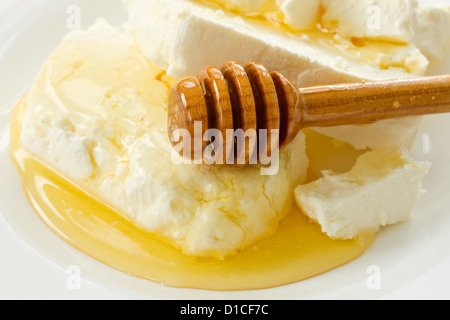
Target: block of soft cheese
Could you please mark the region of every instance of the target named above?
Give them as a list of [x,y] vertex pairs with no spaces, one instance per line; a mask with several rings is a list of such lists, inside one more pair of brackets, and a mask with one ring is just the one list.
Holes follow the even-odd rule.
[[350,239],[364,232],[375,232],[384,226],[398,223],[410,219],[414,209],[423,193],[422,186],[422,179],[427,173],[430,167],[429,163],[412,160],[398,149],[392,148],[387,148],[368,152],[360,156],[352,170],[343,174],[335,174],[331,172],[324,172],[322,178],[308,184],[298,186],[295,191],[296,202],[308,217],[320,224],[322,231],[332,238],[339,239]]
[[275,231],[280,221],[294,203],[294,187],[305,180],[308,160],[305,154],[304,134],[300,134],[291,145],[281,151],[278,174],[262,176],[260,167],[254,166],[239,169],[228,167],[212,167],[180,163],[169,141],[167,131],[167,98],[170,87],[177,80],[167,76],[164,70],[152,64],[143,57],[132,36],[122,33],[101,20],[86,31],[73,31],[52,54],[43,67],[28,96],[23,118],[21,141],[24,146],[52,168],[81,188],[112,207],[142,228],[157,235],[189,255],[221,258],[230,255]]
[[[432,63],[437,61],[438,62],[444,60],[449,60],[449,56],[445,56],[445,51],[450,45],[450,5],[446,6],[441,6],[437,7],[431,6],[425,6],[419,7],[416,11],[417,18],[415,27],[414,42],[417,46],[428,58]],[[450,72],[448,68],[447,71],[443,70],[440,72]]]
[[[193,0],[123,0],[129,14],[129,25],[144,53],[148,59],[166,70],[168,74],[178,78],[197,74],[205,65],[221,66],[225,61],[233,60],[243,64],[250,61],[257,61],[266,66],[269,70],[281,72],[299,86],[305,86],[321,84],[331,84],[364,80],[376,80],[409,77],[413,76],[403,68],[382,69],[370,63],[371,57],[364,63],[346,57],[338,48],[334,50],[320,42],[317,33],[310,34],[306,33],[303,37],[296,37],[282,29],[215,8]],[[424,58],[415,50],[412,54],[418,59]],[[220,4],[218,0],[212,1]]]
[[[221,66],[225,61],[233,60],[242,64],[252,61],[258,61],[272,71],[279,71],[288,77],[299,87],[315,85],[411,77],[416,75],[408,72],[409,66],[418,67],[418,74],[425,72],[427,60],[413,44],[399,47],[400,56],[384,54],[390,44],[365,48],[367,58],[352,59],[365,49],[354,46],[349,40],[332,37],[319,32],[305,33],[301,36],[290,34],[285,29],[276,28],[272,25],[244,17],[190,0],[123,0],[129,12],[129,25],[143,51],[144,56],[167,71],[171,76],[182,77],[197,74],[205,66]],[[383,131],[367,126],[352,126],[347,129],[346,135],[342,138],[342,130],[336,131],[332,128],[320,132],[335,138],[334,132],[339,132],[339,138],[364,149],[382,146],[393,143],[403,147],[411,144],[420,125],[421,118],[400,119],[382,124]],[[372,131],[377,131],[377,135],[372,135]],[[391,61],[395,66],[388,67]],[[396,45],[394,51],[398,54]]]
[[400,120],[396,119],[392,119],[376,122],[370,125],[360,126],[359,128],[353,125],[347,125],[336,127],[328,127],[314,128],[315,131],[325,135],[329,136],[342,142],[351,144],[357,150],[375,149],[393,147],[397,146],[398,147],[409,149],[411,148],[419,131],[422,118],[412,117],[408,117]]

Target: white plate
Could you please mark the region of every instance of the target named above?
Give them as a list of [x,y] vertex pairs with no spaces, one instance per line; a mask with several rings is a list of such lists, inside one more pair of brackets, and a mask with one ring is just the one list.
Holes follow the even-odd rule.
[[[34,213],[23,194],[19,177],[9,157],[8,150],[9,137],[8,126],[11,111],[16,101],[27,91],[47,56],[59,43],[72,24],[66,23],[73,13],[79,11],[83,28],[88,26],[99,16],[104,16],[113,24],[120,25],[127,17],[120,0],[90,0],[68,1],[36,0],[32,1],[2,0],[0,9],[0,125],[0,298],[7,299],[223,299],[418,299],[450,299],[450,293],[450,211],[450,125],[450,115],[431,116],[426,118],[414,149],[414,158],[432,162],[433,168],[423,183],[428,192],[417,208],[414,221],[382,229],[374,244],[361,258],[336,270],[303,282],[283,287],[266,290],[243,292],[211,292],[166,288],[150,282],[130,277],[103,265],[84,255],[68,245],[49,230]],[[381,288],[372,289],[367,284],[373,274],[367,273],[375,265],[379,270]],[[81,273],[82,281],[79,287],[72,280],[72,266],[78,267]]]

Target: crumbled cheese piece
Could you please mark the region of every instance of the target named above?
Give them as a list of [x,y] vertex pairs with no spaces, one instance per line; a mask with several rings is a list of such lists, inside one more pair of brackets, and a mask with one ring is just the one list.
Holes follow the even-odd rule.
[[324,172],[324,177],[305,185],[301,185],[296,188],[295,193],[297,203],[306,215],[314,221],[320,224],[322,231],[332,238],[341,239],[351,239],[364,232],[375,232],[384,226],[398,223],[409,219],[416,205],[423,193],[422,186],[422,179],[431,167],[429,163],[411,160],[396,148],[388,148],[368,152],[361,156],[351,171],[343,174],[335,174],[331,172]]

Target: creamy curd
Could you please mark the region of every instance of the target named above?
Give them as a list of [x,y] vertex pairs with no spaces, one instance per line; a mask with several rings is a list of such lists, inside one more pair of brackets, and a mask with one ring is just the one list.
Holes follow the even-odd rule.
[[364,232],[377,232],[381,227],[409,220],[412,216],[414,209],[424,192],[421,182],[423,178],[428,172],[431,164],[424,162],[414,161],[401,151],[394,148],[388,148],[368,152],[360,156],[351,170],[347,172],[339,174],[330,170],[323,172],[323,177],[308,184],[298,186],[295,191],[297,203],[312,220],[319,223],[323,231],[330,237],[336,239],[351,239]]
[[237,170],[231,167],[209,167],[201,165],[187,165],[172,161],[173,151],[167,132],[167,98],[170,85],[176,80],[165,75],[164,71],[144,59],[131,36],[119,32],[101,20],[89,30],[71,33],[47,61],[29,94],[23,120],[21,139],[23,146],[82,188],[122,213],[144,230],[158,234],[186,254],[221,258],[234,253],[275,232],[279,221],[285,217],[288,207],[293,201],[293,188],[305,180],[309,161],[306,157],[304,135],[300,134],[291,145],[281,151],[279,172],[273,176],[263,176],[259,167],[251,166]]
[[[200,0],[200,2],[217,4],[226,10],[236,12],[241,15],[255,17],[268,21],[280,29],[284,29],[293,35],[303,35],[314,34],[317,41],[335,50],[351,59],[375,66],[381,69],[400,68],[412,74],[424,75],[429,64],[428,58],[416,46],[414,40],[420,38],[423,31],[419,26],[419,21],[428,10],[426,7],[420,10],[416,0],[380,0],[376,1],[370,0],[279,0],[265,1],[265,6],[253,6],[251,12],[249,7],[242,1],[240,7],[237,0],[231,5],[219,0]],[[448,39],[438,39],[441,48]],[[434,9],[440,12],[445,12],[445,10]],[[439,31],[438,27],[433,30]]]

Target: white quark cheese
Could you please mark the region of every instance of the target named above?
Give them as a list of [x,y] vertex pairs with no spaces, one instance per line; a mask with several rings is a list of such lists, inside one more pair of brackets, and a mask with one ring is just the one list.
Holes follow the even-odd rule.
[[278,175],[264,176],[258,166],[239,168],[179,164],[172,160],[173,149],[169,141],[167,131],[167,98],[170,87],[176,80],[166,75],[164,71],[144,58],[133,37],[121,33],[101,20],[88,30],[71,32],[64,41],[50,56],[29,93],[23,119],[21,138],[23,146],[35,154],[49,166],[87,192],[114,208],[141,228],[157,235],[189,255],[221,258],[234,253],[273,233],[294,202],[294,188],[305,180],[309,161],[305,154],[305,137],[301,133],[289,146],[281,151]]
[[449,58],[445,54],[445,50],[450,44],[450,6],[430,7],[432,6],[422,6],[417,9],[416,14],[417,16],[415,28],[414,42],[417,46],[432,62],[436,61],[441,61]]
[[407,149],[411,148],[419,131],[422,118],[412,117],[408,117],[400,120],[392,119],[377,122],[373,124],[359,127],[352,125],[345,125],[337,127],[330,127],[314,128],[315,131],[343,142],[351,144],[357,150],[375,149],[400,146]]
[[339,239],[351,239],[364,232],[377,232],[381,227],[405,221],[410,219],[416,205],[423,193],[421,181],[431,167],[429,163],[411,160],[401,152],[394,148],[386,148],[362,154],[351,171],[343,174],[335,174],[331,172],[325,172],[323,177],[309,184],[298,186],[295,191],[295,195],[297,203],[306,215],[321,225],[322,231],[332,238]]
[[[226,61],[232,60],[242,64],[252,61],[258,61],[272,71],[279,71],[289,78],[299,87],[321,84],[332,84],[336,83],[411,77],[403,68],[381,69],[370,64],[362,64],[355,60],[345,58],[337,51],[331,50],[313,39],[291,36],[270,26],[252,22],[237,15],[224,12],[191,0],[123,0],[129,12],[129,25],[146,57],[167,71],[169,75],[179,78],[196,74],[207,65],[220,66]],[[336,59],[346,59],[345,69],[334,63]]]
[[325,11],[322,17],[321,23],[326,28],[333,31],[337,31],[342,35],[348,38],[354,37],[359,38],[370,38],[380,40],[406,43],[410,43],[414,37],[415,11],[418,6],[417,0],[321,0]]
[[450,72],[450,68],[441,68],[449,61],[449,55],[445,55],[450,39],[450,5],[430,6],[423,2],[419,5],[418,1],[414,0],[321,0],[325,11],[321,19],[321,25],[331,31],[337,32],[342,36],[348,38],[361,38],[367,40],[409,44],[409,50],[401,51],[394,55],[384,53],[379,56],[379,66],[400,65],[406,65],[409,70],[417,74],[424,69],[428,69],[428,74],[442,74]]
[[319,21],[319,14],[321,6],[320,0],[276,0],[277,3],[280,9],[283,13],[285,17],[287,24],[294,29],[299,30],[304,30],[313,29]]

